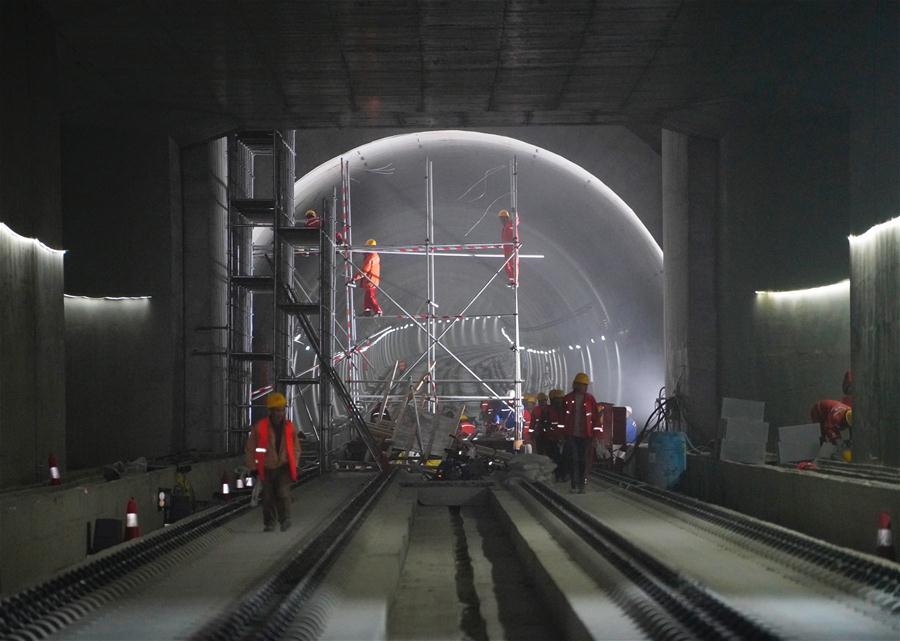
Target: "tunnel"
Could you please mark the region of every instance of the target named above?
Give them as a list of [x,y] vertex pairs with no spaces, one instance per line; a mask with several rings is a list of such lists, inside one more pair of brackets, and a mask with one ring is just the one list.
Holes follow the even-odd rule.
[[900,517],[900,7],[896,0],[456,0],[227,0],[223,2],[1,0],[0,22],[0,641],[278,641],[611,640],[900,640],[900,550],[893,525]]
[[[371,390],[397,360],[414,364],[427,345],[427,334],[406,315],[421,319],[427,312],[424,254],[411,254],[404,248],[423,248],[426,231],[425,162],[433,163],[435,244],[448,245],[499,243],[498,211],[510,207],[510,173],[514,166],[518,174],[519,235],[523,242],[518,300],[524,391],[569,389],[572,377],[580,371],[589,374],[596,396],[614,404],[633,406],[644,421],[663,382],[662,333],[662,252],[637,215],[599,178],[554,153],[511,138],[475,132],[435,131],[393,136],[352,149],[301,177],[293,189],[297,219],[341,188],[341,159],[349,162],[352,232],[355,246],[370,238],[389,248],[382,256],[382,286],[388,299],[384,319],[358,318],[358,341],[376,340],[361,359],[363,379],[369,378]],[[481,250],[456,250],[438,254],[435,299],[441,334],[452,325],[442,342],[482,379],[502,382],[481,384],[447,353],[439,353],[436,380],[459,381],[441,385],[442,396],[509,394],[514,378],[515,301],[502,272],[503,256],[499,248]],[[335,311],[336,323],[345,323],[346,299],[342,291]],[[409,376],[415,380],[425,372],[424,361]]]

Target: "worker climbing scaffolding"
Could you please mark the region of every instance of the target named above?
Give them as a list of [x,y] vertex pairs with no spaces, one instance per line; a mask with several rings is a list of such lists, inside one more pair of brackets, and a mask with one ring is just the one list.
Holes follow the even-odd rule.
[[[361,269],[353,278],[353,284],[360,280],[364,293],[364,313],[368,315],[382,316],[383,312],[377,298],[377,292],[381,278],[381,274],[380,257],[378,253],[373,251],[365,254]],[[367,246],[372,247],[376,246],[377,242],[373,239],[369,239],[366,243]]]
[[519,258],[517,248],[519,243],[518,232],[518,215],[514,221],[508,209],[501,209],[498,214],[501,226],[501,241],[503,244],[503,250],[505,262],[504,267],[508,280],[507,286],[514,287],[518,286]]

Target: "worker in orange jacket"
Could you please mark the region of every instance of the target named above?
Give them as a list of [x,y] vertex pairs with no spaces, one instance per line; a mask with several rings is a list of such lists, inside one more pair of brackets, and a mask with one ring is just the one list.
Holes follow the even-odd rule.
[[517,286],[519,264],[518,263],[518,256],[510,258],[515,252],[514,244],[518,244],[518,217],[514,222],[509,211],[505,209],[501,209],[498,214],[501,225],[501,241],[503,244],[503,250],[505,262],[505,269],[508,279],[508,286],[513,287]]
[[[362,281],[361,285],[364,291],[364,314],[371,315],[381,316],[383,312],[377,300],[377,288],[380,282],[380,257],[378,253],[373,251],[365,254],[361,270],[354,277],[352,282]],[[369,239],[366,243],[367,246],[373,247],[377,245],[376,239]]]
[[246,442],[245,453],[247,468],[254,469],[262,485],[264,532],[272,532],[277,518],[283,532],[291,527],[290,510],[290,483],[297,480],[297,467],[301,452],[300,440],[305,439],[305,435],[296,429],[291,421],[286,419],[286,398],[282,393],[273,392],[266,398],[268,417],[262,419],[254,425]]
[[564,421],[567,444],[571,455],[571,492],[585,493],[587,462],[594,440],[602,435],[602,427],[596,399],[586,391],[591,381],[586,373],[578,373],[574,379],[572,391],[564,397],[565,416]]

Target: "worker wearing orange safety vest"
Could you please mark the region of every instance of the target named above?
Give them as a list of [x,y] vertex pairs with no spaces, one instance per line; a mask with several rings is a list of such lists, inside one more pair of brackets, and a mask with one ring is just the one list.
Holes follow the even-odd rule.
[[602,427],[596,399],[587,390],[590,380],[586,373],[578,373],[574,379],[573,384],[573,391],[566,395],[564,399],[565,414],[564,418],[565,430],[568,448],[571,454],[571,488],[572,492],[584,493],[586,480],[587,462],[593,440],[602,436]]
[[515,252],[514,245],[519,242],[518,235],[518,217],[514,222],[509,211],[505,209],[501,209],[498,214],[501,224],[501,242],[504,243],[503,250],[505,262],[504,268],[508,278],[508,286],[513,287],[517,286],[518,274],[518,256],[513,256]]
[[[360,272],[354,276],[353,282],[362,281],[362,287],[364,291],[364,312],[368,315],[373,314],[380,317],[383,313],[377,299],[377,288],[380,283],[380,255],[376,252],[370,252],[365,254],[362,266]],[[369,239],[365,244],[372,247],[378,245],[375,239]]]
[[297,466],[301,451],[299,440],[306,438],[302,433],[297,431],[291,421],[286,419],[286,398],[282,394],[275,392],[267,397],[266,404],[269,416],[258,421],[253,427],[247,440],[245,451],[247,467],[255,470],[262,484],[264,531],[268,532],[273,531],[276,518],[280,524],[283,532],[291,527],[290,513],[290,482],[297,480]]

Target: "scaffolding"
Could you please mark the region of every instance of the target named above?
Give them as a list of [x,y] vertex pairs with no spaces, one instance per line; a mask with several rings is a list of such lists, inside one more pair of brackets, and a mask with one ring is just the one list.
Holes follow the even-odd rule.
[[[524,256],[539,258],[544,256],[520,254],[522,246],[518,233],[519,218],[517,198],[518,166],[515,156],[509,163],[510,213],[515,232],[513,243],[484,243],[438,244],[435,236],[434,171],[432,160],[426,159],[424,176],[425,218],[424,242],[420,244],[377,247],[352,245],[351,193],[350,162],[341,158],[341,201],[343,246],[335,247],[335,269],[341,269],[345,281],[346,320],[343,332],[348,340],[342,356],[343,372],[354,403],[358,406],[364,401],[405,399],[408,393],[397,391],[409,378],[419,364],[425,361],[425,407],[429,413],[436,413],[441,403],[482,400],[487,397],[501,402],[515,412],[515,440],[521,443],[523,436],[522,373],[519,314],[519,259]],[[427,336],[427,346],[402,376],[391,384],[385,394],[367,394],[362,392],[364,384],[384,382],[360,377],[360,343],[358,339],[352,282],[354,276],[362,277],[363,273],[353,260],[354,255],[369,253],[419,255],[426,258],[425,313],[410,313],[380,284],[374,287],[401,311],[394,318],[406,320]],[[510,349],[514,366],[512,379],[483,379],[452,351],[443,339],[458,322],[467,318],[491,318],[513,318],[514,335]],[[461,310],[452,314],[438,314],[439,304],[434,260],[437,255],[447,257],[496,256],[473,252],[486,249],[503,249],[505,253],[498,255],[505,260]],[[511,287],[512,294],[511,309],[500,313],[467,315],[468,310],[476,303],[512,260],[514,266],[515,286]],[[438,364],[438,349],[457,364],[472,378],[440,380]],[[452,383],[476,383],[487,393],[482,395],[442,394],[439,387]],[[506,383],[513,386],[513,396],[499,392],[493,386]],[[438,321],[447,325],[438,333]]]

